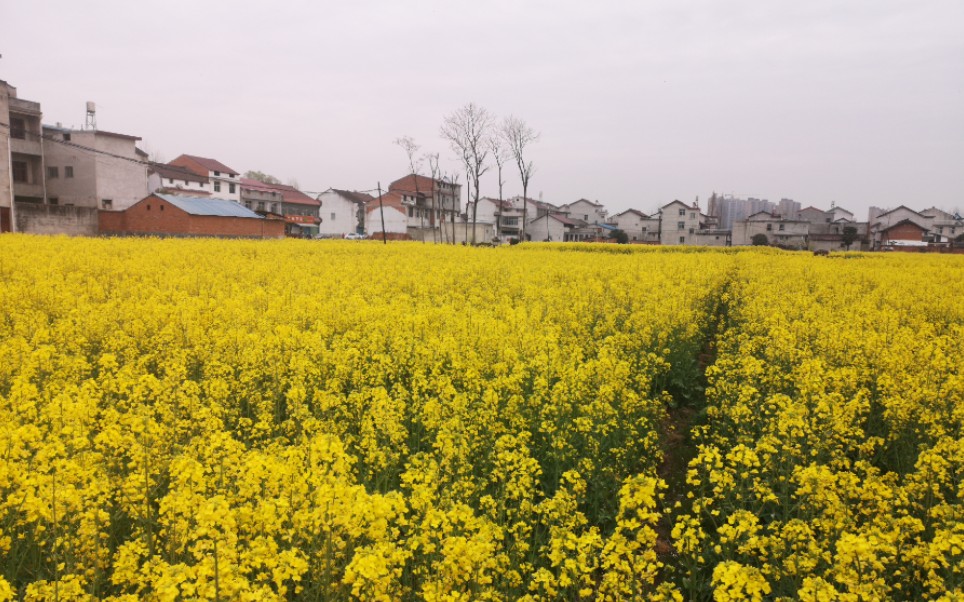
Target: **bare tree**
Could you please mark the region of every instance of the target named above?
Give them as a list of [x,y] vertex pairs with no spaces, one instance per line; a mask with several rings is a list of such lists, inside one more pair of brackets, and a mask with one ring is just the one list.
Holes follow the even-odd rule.
[[421,158],[415,158],[420,147],[410,136],[404,136],[395,140],[394,143],[403,149],[408,157],[409,169],[412,175],[414,186],[415,209],[419,216],[421,238],[423,243],[425,242],[424,229],[424,214],[418,204],[419,192],[418,181],[419,171],[421,167]]
[[439,195],[438,186],[438,180],[441,174],[439,165],[440,153],[426,153],[423,157],[428,163],[432,184],[431,202],[433,242],[438,243],[440,240],[442,231],[440,226],[436,233],[436,225],[444,224],[444,203],[441,207],[441,212],[439,209],[437,200]]
[[520,240],[524,241],[526,236],[527,208],[527,191],[530,179],[534,169],[533,161],[527,159],[527,150],[530,144],[539,140],[539,134],[524,121],[513,116],[509,116],[504,119],[502,126],[502,134],[507,144],[518,169],[523,190],[523,210],[521,236]]
[[500,224],[502,211],[504,179],[503,178],[503,167],[508,160],[512,158],[511,154],[504,138],[499,131],[487,137],[487,143],[488,149],[496,165],[497,172],[498,192],[499,206],[495,216],[496,220],[496,237],[501,238]]
[[492,118],[487,110],[472,103],[468,104],[446,117],[441,128],[441,136],[450,142],[452,150],[462,157],[468,180],[467,184],[472,186],[472,244],[476,243],[476,233],[477,211],[479,196],[479,185],[481,177],[488,169],[486,162],[489,152],[486,143],[492,125]]
[[249,170],[244,173],[245,178],[256,180],[268,184],[275,184],[273,185],[281,184],[281,180],[269,174],[262,172],[253,170]]

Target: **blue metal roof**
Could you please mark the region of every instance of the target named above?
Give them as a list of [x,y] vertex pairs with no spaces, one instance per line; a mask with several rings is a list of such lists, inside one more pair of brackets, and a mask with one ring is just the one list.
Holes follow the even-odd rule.
[[599,223],[601,224],[596,224],[605,230],[614,231],[618,229],[618,227],[612,225],[606,224]]
[[170,203],[176,207],[192,215],[235,217],[263,219],[262,216],[233,201],[217,199],[159,194],[155,193],[156,196]]

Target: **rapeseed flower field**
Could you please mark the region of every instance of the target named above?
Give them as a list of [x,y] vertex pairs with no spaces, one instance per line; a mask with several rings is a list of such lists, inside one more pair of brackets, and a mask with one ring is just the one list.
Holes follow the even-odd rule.
[[[0,249],[0,600],[785,600],[957,599],[964,594],[964,402],[964,263],[957,257],[844,255],[825,258],[766,250],[676,250],[585,245],[528,245],[499,249],[352,242],[80,239],[4,236]],[[694,457],[680,480],[667,473],[680,453],[668,436],[681,405],[695,410]]]

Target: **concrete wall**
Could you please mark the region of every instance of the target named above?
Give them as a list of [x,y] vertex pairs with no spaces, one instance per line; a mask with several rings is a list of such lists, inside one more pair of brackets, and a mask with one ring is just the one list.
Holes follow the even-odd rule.
[[550,216],[543,216],[529,223],[526,230],[527,238],[532,241],[541,242],[548,240],[551,242],[563,242],[565,237],[566,227],[563,223]]
[[70,207],[30,203],[17,203],[15,209],[16,227],[18,232],[37,234],[63,234],[75,236],[94,236],[98,234],[99,227],[98,220],[98,211],[92,208],[78,207]]
[[[335,191],[326,191],[318,197],[321,203],[318,214],[321,220],[318,229],[318,234],[333,236],[342,236],[346,234],[356,232],[358,225],[357,204],[343,197]],[[377,228],[380,232],[380,221],[376,221]],[[369,231],[373,231],[373,227],[369,227]],[[376,212],[375,219],[379,220]],[[387,213],[386,215],[386,229],[387,225]]]
[[[6,220],[9,220],[9,210],[11,206],[13,197],[12,184],[12,175],[10,171],[10,128],[0,127],[0,208],[5,208]],[[0,117],[4,122],[9,123],[9,103],[10,89],[7,83],[0,80]],[[4,226],[9,230],[9,221],[0,223],[0,231],[5,231]]]
[[[403,234],[408,234],[408,218],[400,209],[390,206],[384,206],[384,220],[385,224],[384,231],[388,233]],[[366,213],[367,234],[371,235],[382,233],[382,225],[380,211],[377,203],[372,203]]]
[[[56,199],[58,204],[96,208],[125,209],[145,197],[149,191],[147,168],[135,152],[135,140],[92,131],[69,131],[71,138],[70,143],[96,149],[125,159],[91,152],[53,140],[45,142],[45,163],[48,171],[46,179],[48,199]],[[64,132],[56,129],[47,129],[46,134],[62,141]],[[73,177],[67,177],[67,167],[73,167]],[[55,166],[57,170],[57,177],[51,177],[50,171]],[[110,208],[104,206],[104,200],[111,200]]]

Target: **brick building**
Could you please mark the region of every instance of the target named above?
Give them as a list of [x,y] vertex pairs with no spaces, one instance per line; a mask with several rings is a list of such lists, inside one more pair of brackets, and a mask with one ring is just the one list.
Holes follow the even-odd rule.
[[285,231],[285,221],[276,219],[268,219],[234,202],[216,199],[159,194],[150,195],[123,211],[101,211],[99,215],[99,229],[101,234],[127,235],[198,236],[241,238],[283,238]]

